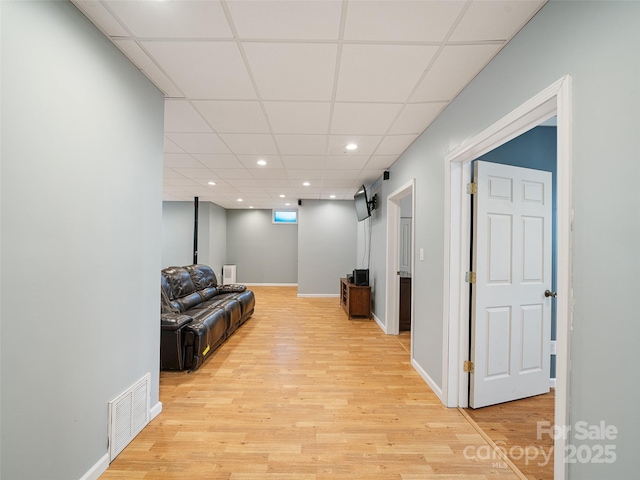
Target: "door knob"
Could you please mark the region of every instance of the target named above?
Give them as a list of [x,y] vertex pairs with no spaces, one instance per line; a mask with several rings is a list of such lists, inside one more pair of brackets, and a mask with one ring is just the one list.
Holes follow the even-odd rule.
[[546,290],[544,293],[545,297],[554,297],[554,299],[557,295],[557,293],[549,290]]

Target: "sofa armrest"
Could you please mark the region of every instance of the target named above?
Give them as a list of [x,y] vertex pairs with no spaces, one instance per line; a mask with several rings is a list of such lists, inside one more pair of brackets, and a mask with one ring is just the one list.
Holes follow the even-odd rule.
[[177,313],[166,313],[161,315],[161,330],[177,330],[189,323],[193,321],[192,317],[188,315]]

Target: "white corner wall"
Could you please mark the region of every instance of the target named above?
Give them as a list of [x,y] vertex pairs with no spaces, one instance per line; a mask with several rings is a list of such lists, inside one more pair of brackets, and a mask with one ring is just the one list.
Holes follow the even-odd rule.
[[163,96],[70,2],[1,2],[2,85],[0,184],[0,280],[1,456],[0,477],[9,480],[75,480],[100,467],[107,452],[107,403],[145,374],[152,373],[151,405],[158,407],[159,347],[159,290],[163,121]]

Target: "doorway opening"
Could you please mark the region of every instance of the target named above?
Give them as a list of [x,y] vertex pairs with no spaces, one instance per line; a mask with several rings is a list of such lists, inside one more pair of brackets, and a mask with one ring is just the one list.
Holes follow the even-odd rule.
[[[415,178],[408,182],[387,196],[387,234],[386,283],[385,299],[386,311],[385,333],[395,335],[400,334],[400,271],[414,273],[415,259],[413,253],[415,249],[414,231],[415,213]],[[413,331],[414,309],[413,283],[410,285],[410,321],[409,332]],[[403,235],[403,205],[405,218],[408,218],[405,240],[409,245],[402,247]],[[413,362],[413,335],[410,333],[410,357]],[[401,257],[401,251],[408,255],[403,263]]]
[[[445,169],[445,254],[443,380],[442,399],[448,407],[468,407],[469,374],[463,371],[463,364],[468,360],[469,330],[469,305],[468,284],[465,279],[470,259],[470,209],[465,186],[470,183],[470,162],[556,115],[557,119],[557,292],[556,388],[554,403],[554,424],[560,428],[568,426],[569,372],[569,334],[572,315],[570,294],[571,290],[570,270],[571,178],[570,174],[571,150],[570,134],[571,126],[571,76],[565,76],[481,133],[447,155]],[[567,477],[567,466],[563,455],[556,455],[554,459],[554,479],[563,480]],[[554,440],[554,452],[564,452],[568,440],[559,434]]]

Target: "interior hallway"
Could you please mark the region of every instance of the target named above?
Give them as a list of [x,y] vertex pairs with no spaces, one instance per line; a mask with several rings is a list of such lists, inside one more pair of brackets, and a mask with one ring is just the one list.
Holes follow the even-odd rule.
[[256,313],[194,373],[161,372],[160,397],[164,409],[114,461],[100,479],[123,479],[326,480],[369,479],[400,480],[457,479],[461,480],[516,479],[514,472],[493,455],[487,456],[488,444],[458,409],[446,409],[410,364],[407,351],[395,336],[385,335],[373,320],[348,320],[337,298],[297,298],[296,287],[251,287],[256,295]]

